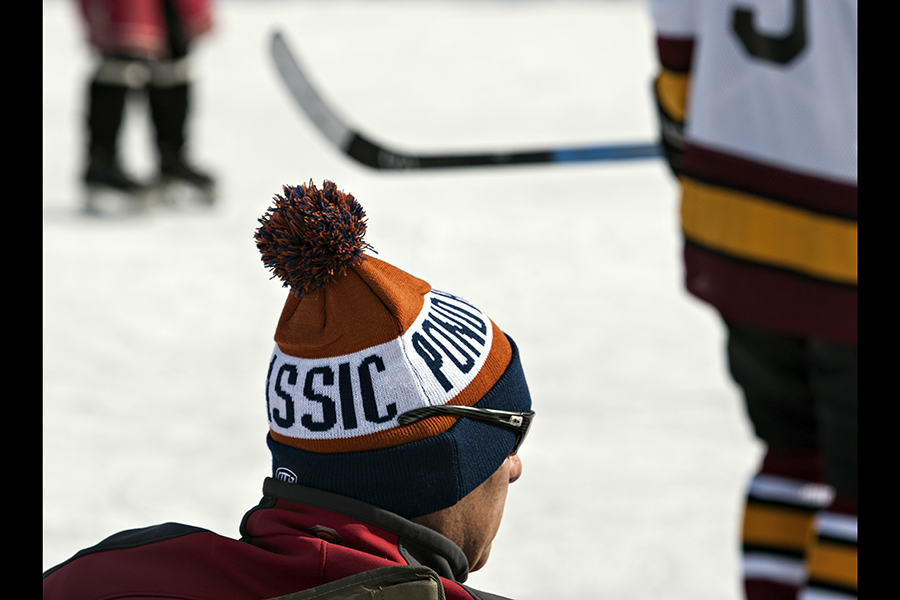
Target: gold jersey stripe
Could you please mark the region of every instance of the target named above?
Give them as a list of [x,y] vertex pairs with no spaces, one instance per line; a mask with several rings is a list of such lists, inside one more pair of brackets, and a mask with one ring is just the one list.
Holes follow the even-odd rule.
[[810,550],[808,556],[808,566],[810,578],[819,581],[857,588],[858,572],[858,553],[855,547],[842,545],[819,541]]
[[744,512],[743,533],[743,543],[787,550],[800,551],[804,549],[812,525],[813,517],[812,512],[782,508],[783,507],[748,504]]
[[716,186],[683,176],[682,181],[684,190],[681,212],[683,230],[687,238],[709,248],[743,259],[788,269],[838,283],[857,284],[857,225],[855,221],[825,215],[782,204],[754,195]]
[[664,68],[657,78],[655,84],[656,94],[665,113],[677,121],[683,123],[685,119],[689,75],[685,73],[679,73]]

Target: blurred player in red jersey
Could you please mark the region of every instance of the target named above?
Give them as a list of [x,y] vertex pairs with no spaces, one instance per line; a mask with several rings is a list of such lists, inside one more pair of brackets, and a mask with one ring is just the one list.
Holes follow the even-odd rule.
[[171,195],[179,185],[209,204],[214,198],[214,183],[212,178],[189,164],[185,156],[186,130],[191,80],[189,57],[190,43],[212,28],[212,9],[210,0],[78,0],[90,43],[99,55],[99,63],[90,81],[87,112],[88,138],[88,158],[84,178],[88,193],[88,210],[92,209],[99,193],[115,192],[136,203],[146,198],[147,186],[123,171],[118,150],[118,140],[128,95],[134,92],[146,93],[155,130],[159,170],[151,188]]

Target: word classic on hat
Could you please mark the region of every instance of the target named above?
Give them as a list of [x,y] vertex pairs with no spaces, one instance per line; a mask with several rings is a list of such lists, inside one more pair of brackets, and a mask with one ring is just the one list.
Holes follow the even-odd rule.
[[275,332],[275,348],[268,367],[265,396],[270,430],[268,436],[275,478],[355,498],[409,518],[451,507],[496,471],[517,444],[517,431],[478,419],[439,414],[402,426],[397,417],[414,409],[454,405],[530,414],[531,401],[515,343],[475,306],[457,296],[432,289],[429,284],[367,253],[365,212],[352,195],[338,190],[335,184],[326,180],[320,190],[313,184],[285,187],[261,220],[255,238],[264,263],[290,290]]

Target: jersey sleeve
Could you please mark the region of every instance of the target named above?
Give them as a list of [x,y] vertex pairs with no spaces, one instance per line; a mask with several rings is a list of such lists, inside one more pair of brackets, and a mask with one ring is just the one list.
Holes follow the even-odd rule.
[[694,0],[651,0],[649,3],[656,33],[656,44],[660,67],[653,83],[653,91],[658,113],[661,141],[668,164],[675,175],[679,175],[682,170],[684,147],[684,132],[686,120],[688,94],[695,36],[694,21]]

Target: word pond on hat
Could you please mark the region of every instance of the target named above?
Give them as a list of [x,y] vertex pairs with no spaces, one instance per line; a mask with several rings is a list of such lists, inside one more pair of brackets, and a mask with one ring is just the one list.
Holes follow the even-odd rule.
[[353,196],[338,190],[335,184],[326,180],[320,190],[314,184],[286,187],[260,221],[255,238],[264,263],[291,290],[276,328],[275,348],[267,369],[266,398],[271,437],[275,442],[308,452],[325,453],[355,452],[395,447],[439,435],[452,427],[457,417],[439,416],[405,426],[398,425],[397,417],[410,409],[447,404],[473,406],[481,400],[503,376],[514,354],[509,340],[483,312],[457,296],[432,289],[429,284],[369,254],[370,246],[362,240],[366,230],[365,212]]

